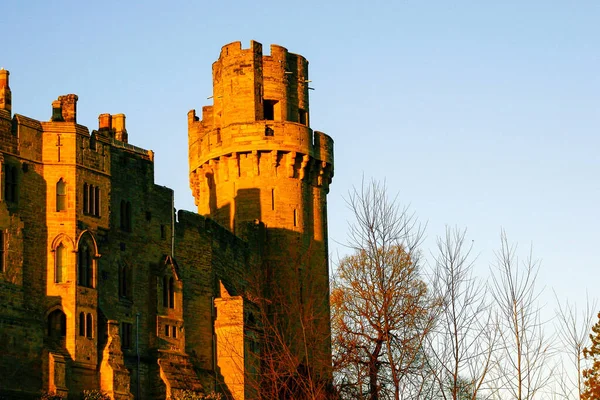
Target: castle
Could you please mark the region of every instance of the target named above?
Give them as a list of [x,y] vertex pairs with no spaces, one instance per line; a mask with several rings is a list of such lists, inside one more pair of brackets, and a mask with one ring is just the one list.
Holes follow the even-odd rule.
[[308,63],[303,57],[272,44],[269,55],[263,55],[262,44],[253,41],[247,50],[238,42],[225,45],[213,67],[213,106],[204,106],[200,117],[193,110],[188,113],[189,177],[198,212],[174,211],[173,190],[154,184],[153,153],[130,144],[124,114],[100,114],[98,128],[91,131],[77,123],[77,95],[61,95],[52,104],[50,121],[38,121],[12,112],[9,71],[0,70],[0,309],[0,398],[37,399],[43,391],[78,399],[83,390],[102,390],[115,399],[174,399],[184,390],[220,393],[231,399],[273,398],[266,390],[276,390],[279,397],[291,397],[293,377],[327,383],[331,375],[326,197],[333,174],[333,140],[328,136],[309,128]]

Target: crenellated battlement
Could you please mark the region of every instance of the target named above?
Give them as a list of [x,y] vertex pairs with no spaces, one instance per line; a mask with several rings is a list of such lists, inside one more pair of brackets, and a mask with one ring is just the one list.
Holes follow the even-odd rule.
[[[283,176],[302,179],[312,185],[323,186],[327,192],[333,173],[333,139],[321,132],[313,132],[309,124],[308,73],[308,62],[303,56],[289,52],[284,46],[270,45],[270,55],[263,55],[261,44],[252,40],[249,49],[243,49],[240,42],[230,43],[222,48],[219,59],[213,64],[213,105],[203,106],[201,117],[192,109],[188,114],[188,130],[191,185],[195,196],[201,196],[200,183],[209,172],[213,180],[223,176],[232,177],[231,158],[237,159],[237,176]],[[290,158],[300,161],[285,161],[289,165],[280,164],[280,160]],[[249,163],[238,161],[249,157],[255,161]]]
[[308,99],[308,63],[304,57],[291,53],[283,46],[271,45],[271,55],[263,56],[261,43],[252,41],[249,49],[242,49],[240,42],[230,43],[222,48],[219,59],[213,64],[213,96],[212,117],[204,113],[202,119],[207,127],[223,128],[232,123],[266,120],[274,120],[296,122],[309,126],[308,117],[309,108]]
[[243,49],[240,41],[233,42],[222,46],[220,57],[221,59],[230,56],[234,56],[242,54],[258,54],[262,55],[262,44],[253,40],[251,40],[249,48]]

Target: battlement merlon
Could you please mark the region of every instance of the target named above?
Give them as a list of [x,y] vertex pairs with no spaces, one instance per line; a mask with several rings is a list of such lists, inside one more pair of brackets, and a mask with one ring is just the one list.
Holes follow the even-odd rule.
[[222,48],[219,59],[213,65],[213,115],[211,119],[215,127],[222,128],[233,123],[267,120],[275,120],[299,122],[309,126],[308,75],[308,63],[304,57],[291,53],[283,46],[271,45],[271,55],[263,56],[261,43],[252,41],[249,49],[242,49],[240,42],[230,43]]

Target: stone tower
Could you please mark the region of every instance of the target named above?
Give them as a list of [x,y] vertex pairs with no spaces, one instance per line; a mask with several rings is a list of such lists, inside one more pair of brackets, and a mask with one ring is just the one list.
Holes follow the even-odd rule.
[[329,376],[331,360],[329,314],[329,289],[326,197],[333,174],[333,142],[329,135],[310,129],[308,63],[305,58],[277,45],[271,45],[270,55],[263,55],[262,44],[252,41],[249,49],[242,49],[240,41],[223,46],[219,59],[213,65],[213,105],[203,107],[201,121],[193,109],[188,115],[190,183],[199,214],[210,217],[241,237],[247,237],[246,228],[249,222],[262,223],[266,226],[259,273],[254,272],[248,278],[250,285],[255,277],[260,284],[253,295],[264,296],[271,305],[268,312],[277,327],[286,337],[287,342],[299,365],[306,366],[325,379]]

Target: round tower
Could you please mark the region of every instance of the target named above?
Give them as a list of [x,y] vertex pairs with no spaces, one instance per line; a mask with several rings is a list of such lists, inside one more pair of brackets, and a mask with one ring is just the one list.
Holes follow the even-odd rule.
[[284,47],[272,45],[268,56],[263,54],[261,44],[253,41],[249,49],[242,49],[240,41],[223,46],[219,59],[213,65],[213,106],[203,106],[201,120],[193,109],[188,115],[190,183],[199,213],[210,217],[240,236],[244,236],[244,228],[249,222],[260,221],[266,225],[266,242],[263,249],[262,264],[265,278],[261,290],[274,306],[269,311],[277,321],[277,326],[288,335],[288,342],[294,349],[299,361],[324,373],[330,364],[329,290],[326,197],[333,174],[333,142],[329,135],[310,129],[308,63],[304,57],[290,53]]

